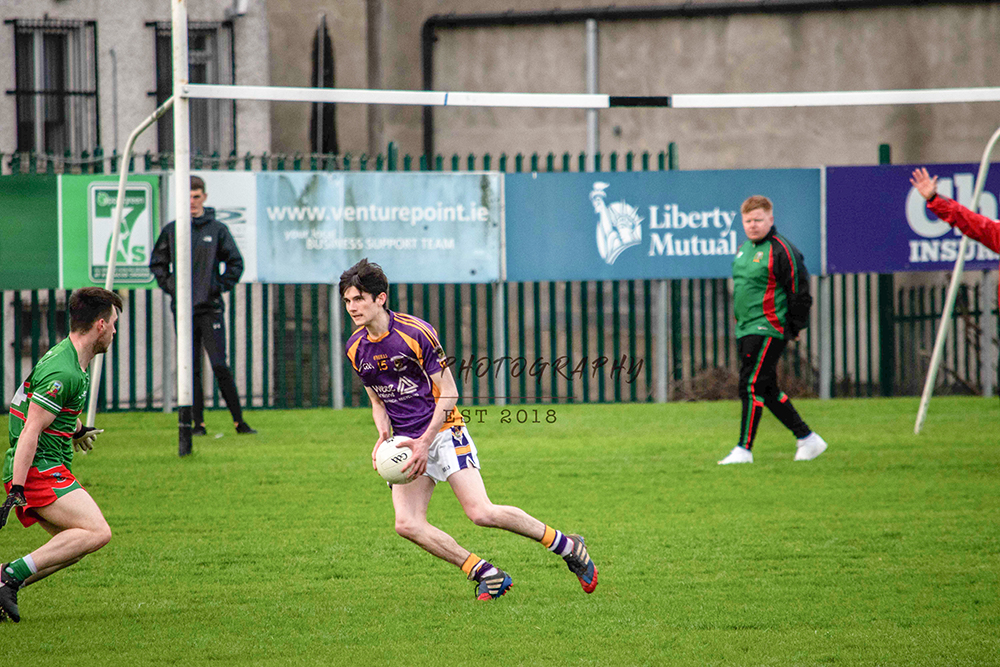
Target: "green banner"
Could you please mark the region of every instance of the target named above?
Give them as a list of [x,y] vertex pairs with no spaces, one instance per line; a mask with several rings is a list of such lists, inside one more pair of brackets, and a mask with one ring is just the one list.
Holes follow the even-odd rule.
[[[66,175],[61,177],[62,206],[60,213],[60,231],[62,258],[61,286],[70,289],[93,285],[103,286],[107,275],[111,251],[114,212],[118,190],[118,180],[108,176]],[[158,188],[159,176],[129,176],[124,200],[113,287],[142,288],[156,287],[155,281],[149,269],[150,254],[159,232]]]
[[57,230],[58,212],[57,177],[53,175],[0,175],[0,290],[25,289],[48,289],[58,287],[59,279],[58,234]]

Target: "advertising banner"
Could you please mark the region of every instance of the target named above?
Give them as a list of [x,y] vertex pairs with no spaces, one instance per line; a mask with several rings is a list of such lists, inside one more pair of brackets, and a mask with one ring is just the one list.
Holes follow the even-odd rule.
[[[901,166],[849,167],[827,167],[827,247],[828,269],[829,273],[848,273],[952,270],[957,257],[961,234],[928,211],[923,198],[908,181],[915,165]],[[970,207],[979,166],[972,164],[927,165],[930,174],[939,176],[938,193]],[[990,170],[978,207],[980,213],[995,220],[998,214],[997,194],[1000,190],[1000,170],[996,164]],[[966,253],[965,270],[994,269],[1000,256],[970,238]]]
[[17,289],[49,289],[59,287],[58,206],[58,177],[54,175],[18,175],[0,176],[0,290]]
[[[118,190],[118,179],[107,175],[61,175],[60,180],[61,206],[59,210],[59,243],[61,251],[60,287],[68,289],[105,284],[112,248],[113,217]],[[114,281],[116,287],[138,288],[155,286],[155,281],[149,269],[150,254],[159,230],[158,201],[158,177],[135,175],[128,178],[124,202]]]
[[542,173],[505,175],[505,192],[507,280],[515,281],[707,278],[730,277],[733,255],[746,238],[742,225],[740,205],[749,196],[762,193],[774,202],[775,227],[801,250],[811,273],[820,272],[821,205],[819,169],[785,169],[779,170],[622,172],[608,173]]
[[393,283],[478,283],[499,281],[502,208],[501,175],[496,173],[452,173],[266,172],[257,175],[258,281],[280,283],[336,283],[341,273],[364,257],[381,265]]
[[[194,170],[190,175],[201,177],[205,183],[205,208],[213,208],[215,219],[227,225],[239,249],[244,261],[244,270],[240,279],[240,283],[249,283],[258,282],[257,259],[257,226],[256,197],[257,174],[252,172],[231,172]],[[168,181],[168,196],[166,201],[167,221],[176,220],[174,192],[176,178],[172,173]]]

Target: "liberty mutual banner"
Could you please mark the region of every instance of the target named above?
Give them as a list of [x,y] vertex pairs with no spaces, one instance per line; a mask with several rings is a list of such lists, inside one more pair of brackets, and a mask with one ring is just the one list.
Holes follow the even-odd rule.
[[502,209],[500,173],[417,173],[267,172],[256,174],[257,255],[258,281],[276,283],[336,283],[341,273],[364,257],[381,265],[392,283],[480,283],[500,280],[500,244]]
[[505,184],[507,280],[518,281],[695,278],[729,278],[734,254],[746,238],[742,226],[741,203],[749,196],[762,193],[773,201],[776,228],[802,251],[811,274],[820,272],[821,205],[819,169],[506,174]]
[[[927,210],[924,199],[908,181],[915,166],[926,166],[930,174],[939,176],[937,192],[970,208],[979,165],[971,164],[852,167],[827,167],[827,246],[828,272],[833,273],[924,271],[952,270],[958,255],[961,233]],[[978,212],[995,221],[998,216],[998,193],[1000,189],[1000,165],[992,165],[979,201]],[[979,243],[970,239],[966,251],[964,270],[990,270],[996,267],[998,255]]]

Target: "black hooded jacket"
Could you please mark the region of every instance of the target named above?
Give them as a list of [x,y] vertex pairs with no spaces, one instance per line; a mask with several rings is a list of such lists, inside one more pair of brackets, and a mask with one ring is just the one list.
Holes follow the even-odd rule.
[[[192,251],[192,304],[195,313],[221,312],[225,309],[222,294],[232,289],[239,280],[244,268],[242,256],[227,226],[214,218],[215,210],[205,206],[202,216],[192,219],[191,239]],[[175,298],[175,222],[171,221],[163,228],[151,254],[150,269],[162,289],[171,296],[173,309]],[[225,263],[225,271],[220,274],[220,266]]]

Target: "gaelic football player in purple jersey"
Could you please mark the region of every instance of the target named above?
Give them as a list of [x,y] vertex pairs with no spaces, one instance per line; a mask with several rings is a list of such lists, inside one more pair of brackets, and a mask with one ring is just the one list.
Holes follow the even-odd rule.
[[412,483],[391,486],[396,532],[436,556],[462,569],[468,579],[475,582],[477,600],[491,600],[505,594],[512,584],[511,576],[458,544],[453,538],[427,521],[427,508],[436,483],[448,481],[468,517],[478,526],[501,528],[535,540],[565,559],[570,570],[578,577],[585,593],[592,593],[598,582],[598,570],[589,556],[582,537],[557,531],[516,507],[491,503],[480,474],[477,450],[456,406],[458,399],[457,387],[434,328],[417,317],[388,310],[388,281],[380,266],[363,259],[340,276],[339,291],[356,329],[347,342],[346,354],[369,394],[378,438],[372,450],[373,467],[378,446],[393,435],[411,438],[398,444],[412,448],[413,456],[409,468]]

